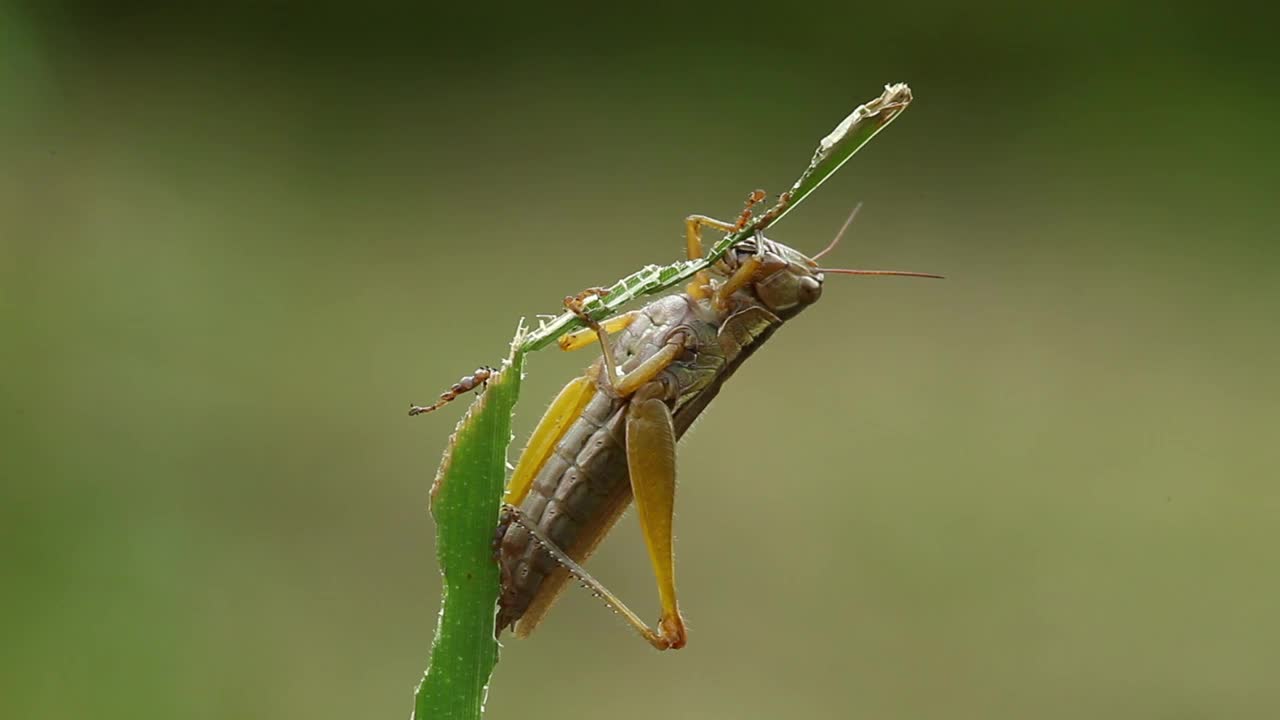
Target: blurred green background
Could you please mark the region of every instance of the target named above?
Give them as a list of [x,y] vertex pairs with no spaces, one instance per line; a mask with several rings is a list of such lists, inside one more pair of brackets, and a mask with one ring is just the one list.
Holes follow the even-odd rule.
[[[910,82],[915,105],[771,235],[810,252],[823,247],[856,200],[866,207],[832,264],[945,272],[946,282],[830,277],[824,297],[749,362],[681,446],[677,568],[692,641],[681,653],[655,654],[586,592],[569,593],[529,642],[507,638],[489,701],[489,717],[1270,718],[1280,716],[1278,417],[1277,70],[1272,17],[1246,17],[1214,4],[915,4],[595,5],[233,2],[192,8],[144,1],[0,4],[0,531],[3,566],[0,716],[8,718],[404,718],[423,668],[440,598],[425,493],[460,407],[412,421],[403,414],[475,366],[499,360],[519,316],[555,311],[563,295],[681,255],[681,219],[691,211],[732,217],[750,188],[785,189],[831,126],[888,81]],[[648,617],[658,605],[635,519],[625,518],[591,567]],[[536,354],[516,420],[520,443],[554,392],[591,357]]]

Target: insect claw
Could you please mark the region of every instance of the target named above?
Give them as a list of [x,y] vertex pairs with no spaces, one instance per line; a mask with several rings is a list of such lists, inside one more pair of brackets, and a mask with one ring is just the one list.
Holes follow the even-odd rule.
[[746,227],[751,218],[753,213],[752,209],[755,205],[764,200],[766,194],[764,190],[757,189],[751,192],[748,197],[737,221],[734,225],[731,232],[737,232]]
[[587,298],[594,297],[598,300],[602,299],[609,295],[609,289],[602,287],[591,287],[571,296],[566,296],[563,301],[563,304],[566,309],[589,325],[593,323],[586,310],[586,302]]
[[487,388],[487,383],[496,371],[493,367],[481,366],[474,371],[471,375],[463,377],[448,390],[441,394],[437,402],[429,406],[421,406],[411,405],[408,415],[414,416],[431,412],[438,409],[462,394],[479,388],[483,389]]

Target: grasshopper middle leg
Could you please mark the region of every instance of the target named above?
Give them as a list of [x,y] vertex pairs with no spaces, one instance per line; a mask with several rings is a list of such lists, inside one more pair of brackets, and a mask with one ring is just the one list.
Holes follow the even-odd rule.
[[[598,338],[596,329],[589,327],[565,335],[559,338],[558,345],[562,350],[571,351],[585,348],[596,342]],[[614,334],[627,328],[639,315],[638,311],[631,311],[605,320],[598,323],[600,328],[607,334]]]

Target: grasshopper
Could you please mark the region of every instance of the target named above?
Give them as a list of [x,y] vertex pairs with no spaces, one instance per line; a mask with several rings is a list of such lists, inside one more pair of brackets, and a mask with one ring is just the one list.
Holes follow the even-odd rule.
[[[742,363],[791,318],[821,298],[824,274],[940,276],[915,272],[821,268],[816,260],[834,248],[856,214],[856,207],[827,248],[812,257],[762,235],[764,222],[707,269],[699,271],[682,291],[653,301],[641,308],[598,321],[585,311],[586,302],[608,291],[596,287],[565,299],[565,307],[587,326],[558,339],[562,350],[576,350],[599,343],[601,356],[561,390],[536,426],[511,475],[493,544],[502,575],[495,632],[510,628],[521,638],[535,630],[571,577],[596,593],[657,650],[678,649],[688,642],[678,603],[675,579],[672,524],[676,478],[676,443]],[[634,499],[656,582],[662,611],[656,627],[651,627],[582,567]],[[735,223],[696,214],[685,219],[687,255],[690,261],[703,257],[702,230],[707,227],[733,234],[748,226],[753,206],[765,197],[755,190]],[[433,406],[411,408],[411,415],[431,411],[487,380],[493,369],[483,368],[456,384]]]

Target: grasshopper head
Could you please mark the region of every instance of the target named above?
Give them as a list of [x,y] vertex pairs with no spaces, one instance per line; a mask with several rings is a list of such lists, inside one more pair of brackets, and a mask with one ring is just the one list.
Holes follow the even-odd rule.
[[758,235],[738,244],[725,258],[729,266],[734,269],[756,258],[759,264],[749,283],[744,289],[752,295],[755,300],[781,319],[789,319],[821,297],[823,276],[816,263],[802,253],[790,247]]
[[816,261],[834,248],[858,212],[859,206],[854,209],[835,237],[826,248],[811,258],[798,250],[766,238],[760,233],[737,244],[723,258],[730,273],[748,263],[759,263],[743,291],[749,292],[757,302],[783,320],[793,317],[821,296],[824,273],[855,275],[905,276],[910,277],[943,278],[934,274],[905,271],[821,268]]

